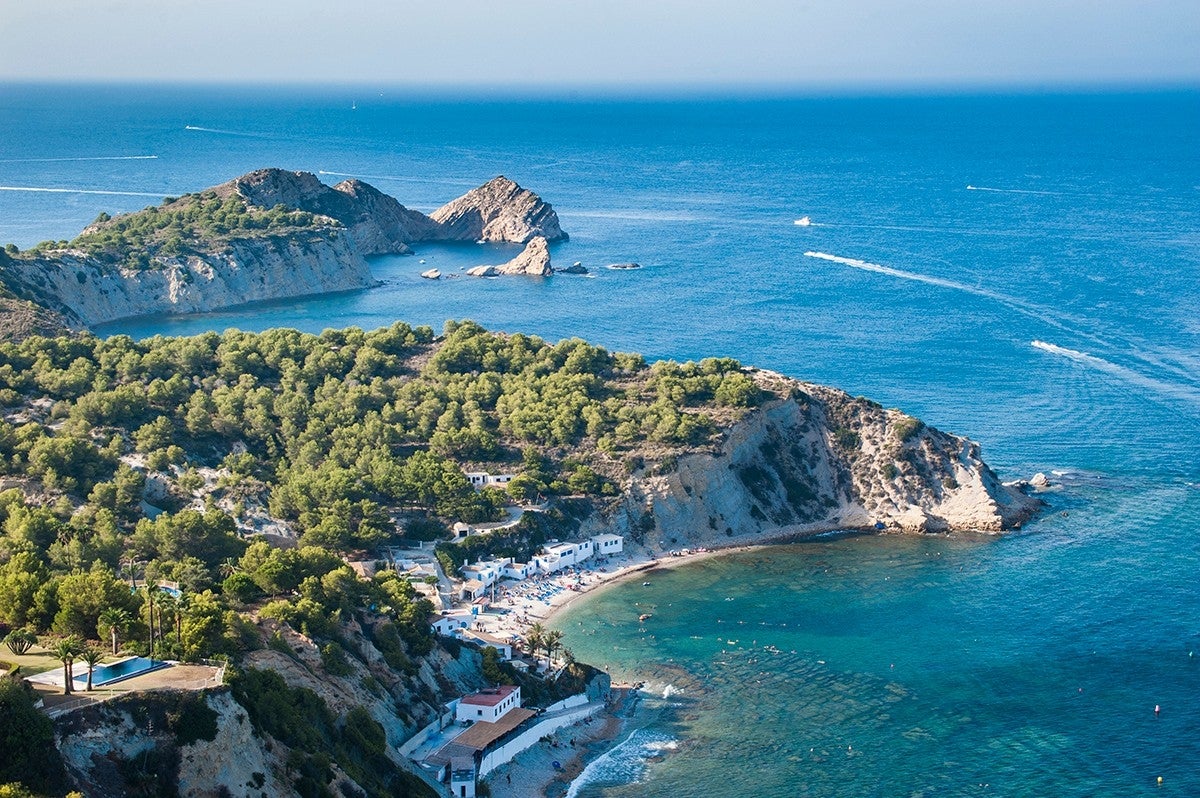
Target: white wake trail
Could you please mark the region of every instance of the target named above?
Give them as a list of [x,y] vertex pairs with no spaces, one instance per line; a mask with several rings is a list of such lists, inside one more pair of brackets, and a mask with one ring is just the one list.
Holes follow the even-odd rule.
[[217,134],[258,138],[274,138],[265,134],[250,132],[211,128],[207,127],[191,125],[186,125],[185,130],[196,132],[200,132]]
[[[1077,328],[1050,309],[995,291],[951,280],[893,268],[857,259],[838,256],[827,253],[808,251],[805,256],[837,263],[861,270],[964,292],[993,300],[1015,311],[1069,334],[1094,342],[1102,347],[1111,348],[1114,344],[1098,335]],[[1036,341],[1037,348],[1065,356],[1071,356],[1094,367],[1107,371],[1129,382],[1163,395],[1184,399],[1190,402],[1200,403],[1200,393],[1195,388],[1155,378],[1088,354]],[[1169,364],[1149,353],[1135,348],[1129,354],[1151,366],[1161,368],[1188,382],[1194,382],[1193,375]]]
[[1030,345],[1036,349],[1060,356],[1112,375],[1128,383],[1167,397],[1184,401],[1200,406],[1200,391],[1190,388],[1170,383],[1157,379],[1104,359],[1087,353],[1039,340],[1033,340]]
[[61,188],[14,186],[0,186],[0,191],[81,194],[151,197],[161,199],[168,195],[164,193],[136,192],[127,191]]
[[842,264],[865,271],[882,274],[898,278],[966,292],[999,301],[1019,309],[1020,301],[1002,294],[985,289],[946,279],[893,268],[857,259],[844,257],[821,252],[807,251],[804,256]]
[[158,159],[158,155],[122,155],[119,156],[62,157],[48,158],[32,158],[10,159],[0,160],[0,163],[38,163],[61,162],[100,161],[145,160]]
[[1063,192],[1039,190],[1015,189],[975,186],[970,184],[966,186],[966,190],[1000,193],[1029,194],[1034,195],[1065,196],[1071,195],[1067,192]]

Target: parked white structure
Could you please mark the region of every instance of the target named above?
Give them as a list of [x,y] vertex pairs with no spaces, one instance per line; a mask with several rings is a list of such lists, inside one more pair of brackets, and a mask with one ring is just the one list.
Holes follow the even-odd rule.
[[621,553],[623,550],[623,536],[609,533],[605,533],[591,537],[596,555],[607,556]]
[[477,722],[482,721],[495,723],[509,711],[520,706],[520,686],[504,685],[494,688],[489,688],[463,697],[456,708],[456,720],[460,722]]
[[486,472],[467,472],[466,476],[474,488],[478,490],[488,487],[504,488],[516,476],[513,474],[503,473],[494,475]]

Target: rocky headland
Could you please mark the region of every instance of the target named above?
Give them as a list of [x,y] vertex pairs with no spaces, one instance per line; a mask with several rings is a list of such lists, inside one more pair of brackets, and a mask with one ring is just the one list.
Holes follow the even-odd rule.
[[[73,327],[84,327],[136,316],[210,311],[246,303],[366,288],[375,284],[365,257],[384,254],[411,254],[413,244],[425,242],[503,242],[529,244],[540,239],[546,261],[542,273],[550,273],[545,241],[566,239],[552,206],[507,178],[498,177],[427,216],[357,179],[328,186],[311,173],[262,168],[202,192],[164,200],[163,204],[113,218],[102,215],[71,242],[48,242],[22,254],[11,249],[0,256],[0,281],[14,298],[48,310]],[[536,253],[531,253],[522,273],[537,273]],[[27,307],[9,309],[30,318]]]
[[625,482],[620,499],[588,523],[604,529],[621,531],[659,553],[681,547],[741,545],[840,529],[918,533],[959,531],[997,532],[1018,527],[1038,513],[1044,503],[1002,482],[982,459],[979,443],[929,427],[914,417],[826,386],[796,381],[770,372],[756,371],[755,380],[775,397],[728,427],[718,447],[677,456],[670,471],[655,466],[634,472]]

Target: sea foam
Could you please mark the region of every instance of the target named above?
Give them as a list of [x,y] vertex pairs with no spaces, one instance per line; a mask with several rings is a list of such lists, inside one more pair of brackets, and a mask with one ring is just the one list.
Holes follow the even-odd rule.
[[566,794],[566,798],[578,798],[581,790],[593,785],[637,784],[644,776],[649,759],[677,749],[678,743],[673,737],[643,729],[636,729],[619,744],[588,764],[580,774],[572,781]]

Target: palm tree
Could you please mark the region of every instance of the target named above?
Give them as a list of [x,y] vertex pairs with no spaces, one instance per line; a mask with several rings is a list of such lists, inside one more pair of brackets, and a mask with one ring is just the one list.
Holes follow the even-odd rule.
[[157,583],[148,580],[145,585],[147,596],[147,604],[149,635],[149,656],[152,663],[154,658],[155,627],[154,598],[158,588]]
[[547,655],[547,665],[548,671],[552,666],[552,660],[554,651],[561,648],[561,641],[563,634],[560,630],[552,630],[546,633],[543,642]]
[[538,655],[538,651],[544,646],[546,631],[540,622],[532,624],[526,635],[526,643],[536,662]]
[[111,639],[112,655],[118,654],[118,634],[124,634],[131,620],[129,613],[124,608],[111,607],[104,610],[99,616],[99,621],[109,628]]
[[158,615],[159,627],[158,631],[160,642],[164,642],[167,634],[164,630],[164,626],[172,626],[178,615],[178,602],[175,596],[161,588],[156,594],[153,599]]
[[218,566],[220,574],[223,578],[227,578],[233,574],[240,572],[239,562],[236,558],[230,557],[222,561]]
[[82,642],[76,637],[73,636],[59,639],[49,650],[53,657],[63,663],[64,681],[64,694],[72,694],[73,671],[72,666],[75,659],[83,648]]
[[83,662],[87,664],[87,676],[86,691],[90,693],[93,689],[93,675],[95,666],[104,658],[105,652],[101,648],[94,646],[86,646],[79,654],[79,659]]

